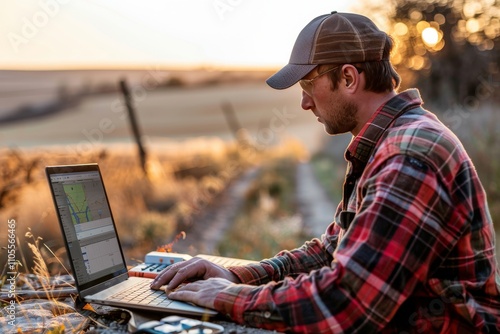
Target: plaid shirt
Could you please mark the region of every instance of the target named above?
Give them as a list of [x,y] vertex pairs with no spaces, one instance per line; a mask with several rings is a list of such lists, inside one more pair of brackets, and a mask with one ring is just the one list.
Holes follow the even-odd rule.
[[215,301],[215,308],[237,322],[263,328],[302,333],[356,332],[365,333],[391,332],[438,333],[500,332],[500,276],[495,257],[495,236],[485,194],[472,163],[458,139],[432,114],[421,108],[422,103],[417,90],[408,90],[394,97],[378,110],[347,148],[348,171],[355,170],[366,163],[366,167],[357,182],[347,207],[356,214],[350,225],[345,230],[337,223],[342,205],[338,209],[334,220],[320,239],[314,239],[295,250],[282,252],[258,264],[231,268],[244,284],[234,284],[219,293]]

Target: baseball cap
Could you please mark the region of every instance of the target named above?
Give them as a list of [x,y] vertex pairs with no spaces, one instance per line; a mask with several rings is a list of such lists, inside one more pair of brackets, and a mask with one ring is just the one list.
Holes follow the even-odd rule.
[[276,89],[283,89],[291,87],[317,66],[321,64],[337,64],[356,63],[382,60],[384,47],[388,37],[386,33],[378,29],[376,25],[368,18],[359,14],[347,13],[334,12],[317,17],[307,24],[299,34],[292,50],[289,63],[276,73],[266,80],[267,84]]

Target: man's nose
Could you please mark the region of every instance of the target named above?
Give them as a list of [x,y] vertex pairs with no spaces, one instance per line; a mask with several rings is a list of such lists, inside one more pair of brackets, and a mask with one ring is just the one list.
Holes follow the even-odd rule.
[[302,91],[301,107],[305,110],[310,110],[314,107],[314,103],[312,98],[304,91]]

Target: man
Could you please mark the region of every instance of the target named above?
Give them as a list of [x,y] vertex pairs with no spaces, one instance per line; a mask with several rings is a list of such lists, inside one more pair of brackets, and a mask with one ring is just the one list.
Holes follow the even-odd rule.
[[[175,264],[158,276],[151,288],[157,288],[166,283],[172,299],[184,300],[215,309],[239,323],[281,331],[317,333],[354,332],[366,333],[385,332],[445,333],[500,332],[500,275],[495,258],[494,232],[484,192],[472,163],[458,139],[431,113],[423,109],[418,91],[414,89],[397,94],[400,79],[388,59],[394,42],[367,18],[359,15],[333,12],[316,18],[301,31],[294,46],[289,64],[266,81],[272,88],[283,89],[299,82],[302,88],[302,108],[313,112],[328,134],[351,132],[354,136],[345,153],[348,169],[343,189],[343,200],[325,234],[304,244],[301,248],[282,252],[258,264],[224,269],[201,259]],[[197,281],[180,286],[183,281],[197,279]]]

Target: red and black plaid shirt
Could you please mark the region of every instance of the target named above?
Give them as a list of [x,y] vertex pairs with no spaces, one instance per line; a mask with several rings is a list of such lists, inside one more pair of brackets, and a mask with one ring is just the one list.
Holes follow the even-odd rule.
[[[237,322],[274,330],[307,333],[352,332],[369,333],[388,332],[443,333],[500,332],[500,276],[495,257],[495,236],[485,194],[472,163],[456,136],[431,113],[421,108],[422,103],[417,90],[408,90],[394,97],[378,110],[346,150],[350,169],[367,163],[347,206],[356,214],[349,227],[342,229],[339,224],[340,204],[334,221],[320,239],[314,239],[295,250],[282,252],[260,264],[230,268],[244,284],[233,284],[217,295],[215,308]],[[396,118],[401,109],[406,111]]]

